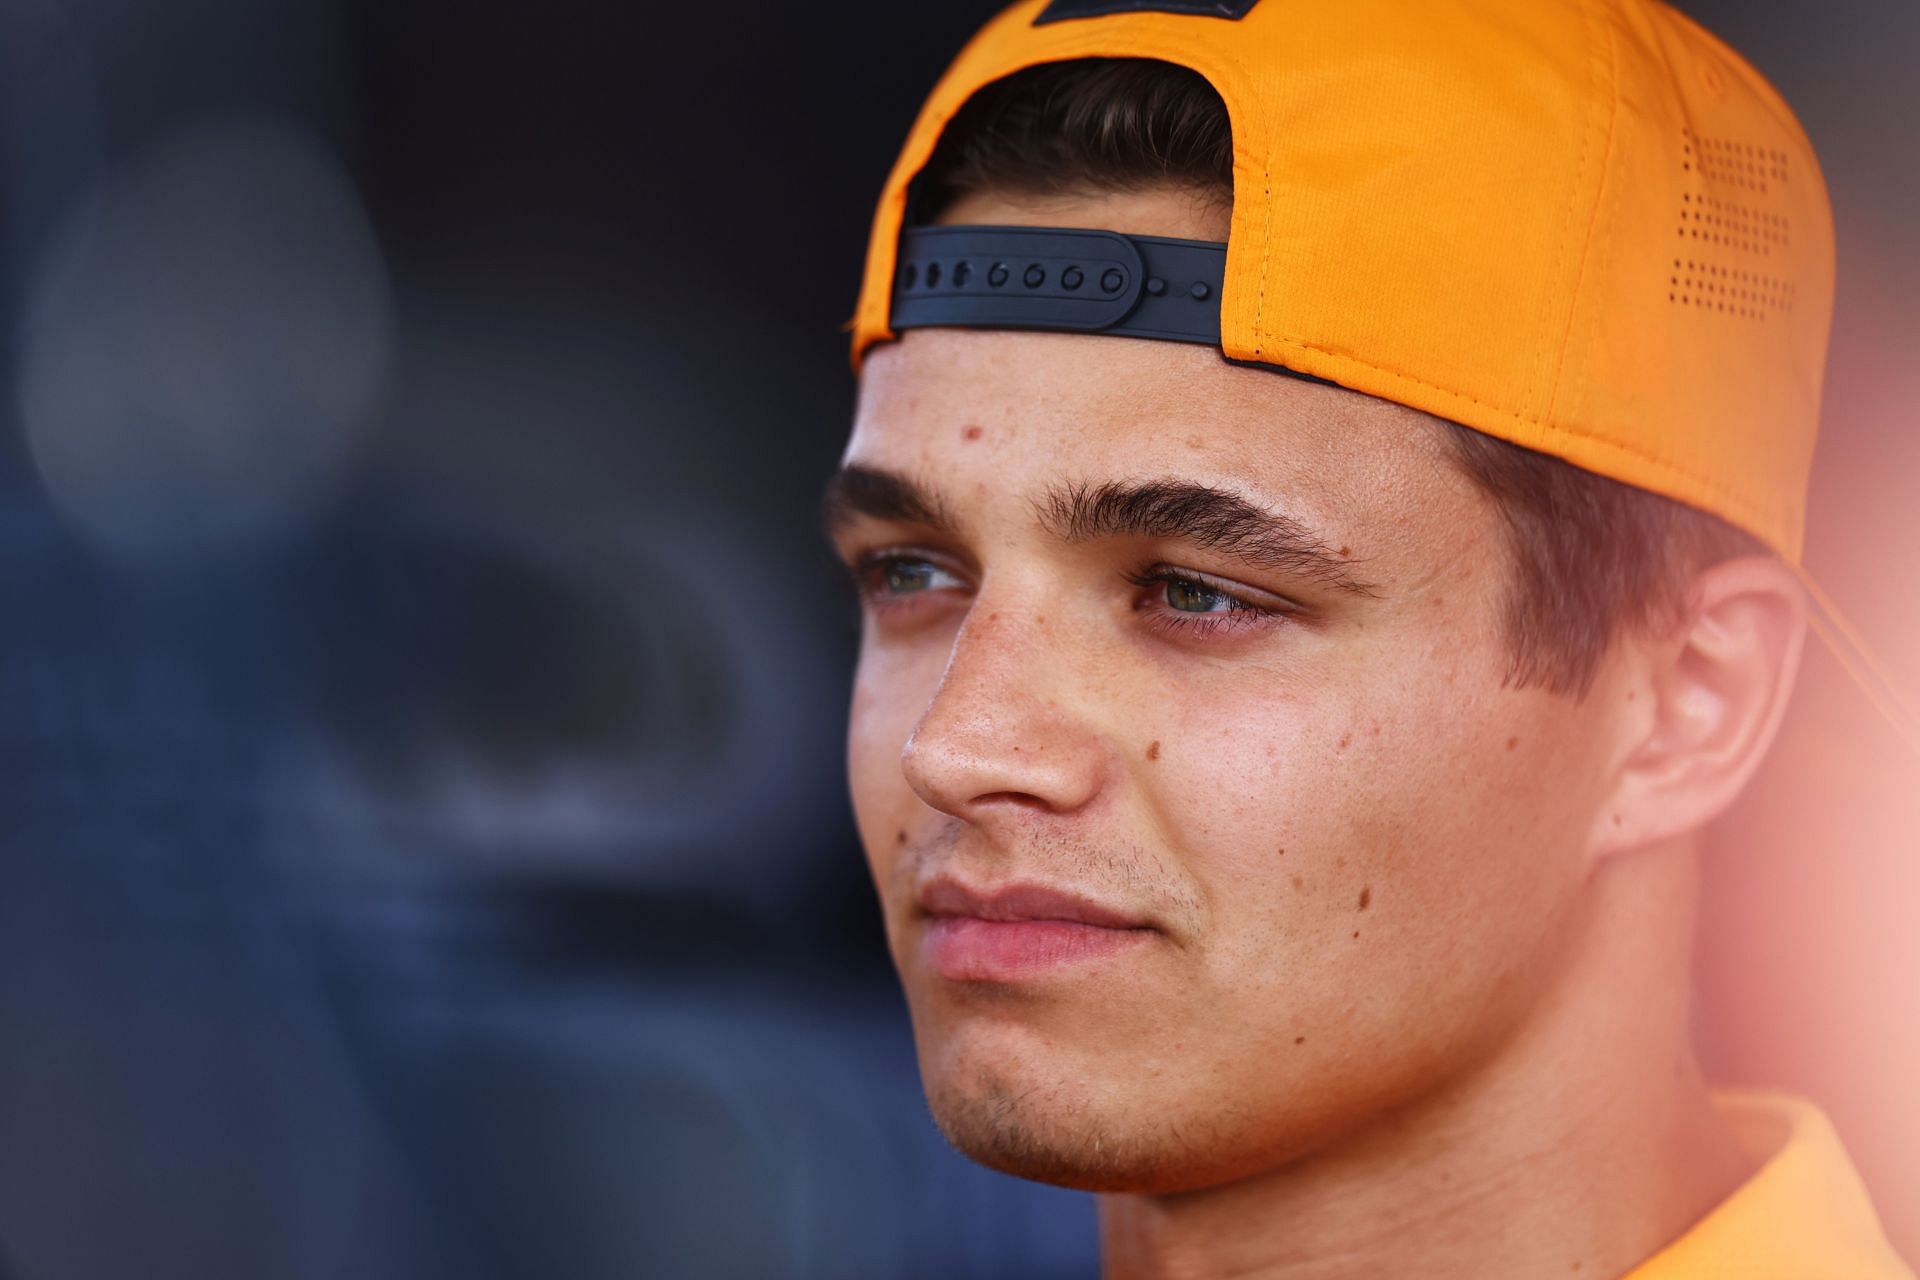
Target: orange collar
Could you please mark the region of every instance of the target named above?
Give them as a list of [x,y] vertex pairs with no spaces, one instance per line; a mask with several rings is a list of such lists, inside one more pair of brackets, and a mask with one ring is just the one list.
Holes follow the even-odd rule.
[[1914,1280],[1914,1274],[1893,1252],[1881,1230],[1866,1189],[1855,1172],[1830,1121],[1816,1106],[1781,1094],[1719,1090],[1713,1100],[1751,1156],[1766,1161],[1752,1179],[1675,1242],[1629,1274],[1624,1280],[1710,1280]]

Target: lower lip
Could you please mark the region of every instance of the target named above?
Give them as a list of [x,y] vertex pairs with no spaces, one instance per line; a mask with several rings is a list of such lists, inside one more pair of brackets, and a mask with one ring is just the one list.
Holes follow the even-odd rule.
[[1118,929],[1060,920],[991,921],[970,917],[942,917],[930,921],[923,942],[933,969],[949,981],[1008,982],[1035,977],[1123,952],[1151,940],[1156,931],[1144,928]]

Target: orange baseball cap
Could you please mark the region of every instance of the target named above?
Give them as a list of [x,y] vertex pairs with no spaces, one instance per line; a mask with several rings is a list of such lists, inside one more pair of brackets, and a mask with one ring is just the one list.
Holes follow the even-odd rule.
[[[1835,281],[1833,221],[1812,145],[1782,97],[1738,54],[1678,11],[1653,0],[1021,0],[992,20],[962,51],[921,110],[878,202],[853,329],[854,362],[898,329],[908,191],[955,113],[984,85],[1033,65],[1082,58],[1150,58],[1183,66],[1206,78],[1223,100],[1232,126],[1234,202],[1217,290],[1193,286],[1217,311],[1218,346],[1229,359],[1277,367],[1401,403],[1712,513],[1750,532],[1799,568]],[[1879,700],[1850,630],[1803,571],[1819,610],[1815,625]],[[1148,300],[1117,247],[1106,282],[1129,278],[1117,311]],[[947,274],[944,289],[986,295],[985,272]],[[1099,331],[1102,323],[1037,324]]]

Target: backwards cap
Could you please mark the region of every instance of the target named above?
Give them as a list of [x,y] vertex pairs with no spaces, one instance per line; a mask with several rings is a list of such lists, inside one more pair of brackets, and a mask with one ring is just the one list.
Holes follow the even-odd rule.
[[[1233,219],[1217,290],[1197,288],[1227,358],[1275,366],[1404,404],[1721,516],[1799,565],[1834,284],[1832,219],[1812,147],[1780,95],[1736,53],[1672,8],[1649,0],[1027,0],[1004,11],[965,48],[926,103],[889,178],[876,215],[854,327],[854,357],[895,334],[896,271],[909,190],[954,114],[984,85],[1033,65],[1080,58],[1151,58],[1187,67],[1212,83],[1232,122]],[[990,282],[985,261],[943,287],[978,294],[1024,287],[1022,260]],[[1121,309],[1145,298],[1129,284]]]

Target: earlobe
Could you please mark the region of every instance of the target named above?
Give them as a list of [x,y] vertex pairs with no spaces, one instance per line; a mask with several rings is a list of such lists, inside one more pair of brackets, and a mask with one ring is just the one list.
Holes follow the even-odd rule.
[[1639,642],[1638,678],[1650,704],[1632,722],[1611,802],[1602,808],[1594,838],[1597,852],[1621,852],[1698,829],[1722,813],[1741,792],[1771,745],[1794,685],[1807,624],[1803,592],[1791,569],[1771,557],[1755,556],[1726,561],[1701,572],[1693,582],[1685,617],[1668,636]]

